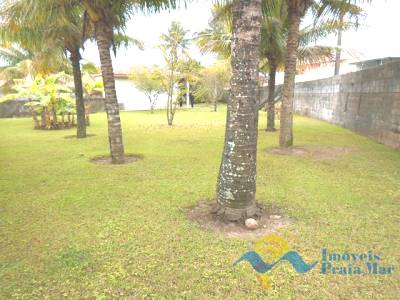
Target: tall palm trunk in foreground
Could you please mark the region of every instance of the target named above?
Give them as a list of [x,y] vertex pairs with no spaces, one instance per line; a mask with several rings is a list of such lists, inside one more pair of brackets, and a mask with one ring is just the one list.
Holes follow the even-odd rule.
[[270,58],[270,67],[268,85],[268,89],[267,110],[267,126],[266,131],[275,131],[275,83],[277,68],[276,63],[274,63]]
[[257,211],[255,202],[256,184],[256,167],[258,124],[258,94],[259,54],[261,19],[261,0],[234,0],[232,5],[233,25],[233,35],[231,64],[232,68],[231,93],[228,103],[227,118],[223,153],[217,185],[217,213],[230,221],[234,221],[254,215]]
[[288,2],[288,20],[289,24],[288,26],[287,49],[285,61],[285,69],[284,82],[282,94],[282,104],[280,122],[280,137],[279,139],[280,147],[289,147],[293,145],[293,104],[295,84],[296,67],[298,47],[299,45],[299,31],[301,20],[311,3],[311,0],[292,0]]
[[120,117],[119,112],[119,107],[116,93],[112,62],[110,51],[111,42],[109,37],[113,35],[112,31],[102,19],[101,19],[95,23],[95,35],[100,56],[102,75],[104,83],[106,113],[107,111],[109,143],[112,161],[113,164],[120,164],[124,163],[124,150]]
[[73,70],[73,74],[75,91],[76,104],[77,120],[77,138],[86,138],[86,127],[85,108],[83,96],[82,77],[80,65],[80,61],[81,57],[79,52],[79,48],[71,50],[70,58]]

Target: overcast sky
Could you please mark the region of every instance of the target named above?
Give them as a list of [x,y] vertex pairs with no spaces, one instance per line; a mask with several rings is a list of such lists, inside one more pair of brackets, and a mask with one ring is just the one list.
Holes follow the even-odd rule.
[[[127,34],[141,40],[145,43],[145,50],[143,51],[133,48],[118,51],[117,56],[114,60],[114,66],[116,71],[128,71],[132,66],[141,65],[163,64],[163,59],[159,51],[156,47],[159,42],[159,38],[162,33],[166,33],[171,22],[175,20],[180,21],[185,29],[190,31],[191,35],[202,30],[207,27],[211,14],[212,0],[202,0],[188,5],[188,7],[169,12],[165,11],[160,13],[146,16],[139,14],[135,15],[129,23],[127,27]],[[400,7],[400,0],[376,0],[371,4],[362,5],[365,9],[367,16],[362,22],[362,26],[356,31],[349,31],[344,34],[343,39],[343,47],[354,50],[361,54],[361,59],[369,59],[390,56],[400,56],[400,38],[398,34],[400,27],[400,19],[399,15]],[[92,44],[86,46],[83,57],[98,64],[99,62],[97,48]],[[204,64],[210,64],[214,59],[213,55],[202,56],[198,51],[194,45],[190,51],[193,58],[199,59]],[[332,36],[320,42],[325,44],[335,45],[336,37]]]

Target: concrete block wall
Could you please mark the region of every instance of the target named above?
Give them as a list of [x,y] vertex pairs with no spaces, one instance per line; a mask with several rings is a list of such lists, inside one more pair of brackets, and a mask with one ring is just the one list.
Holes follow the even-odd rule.
[[375,140],[380,143],[384,144],[400,150],[400,62],[396,62],[365,70],[325,79],[299,83],[296,84],[294,104],[295,112],[304,115],[320,119],[344,127]]

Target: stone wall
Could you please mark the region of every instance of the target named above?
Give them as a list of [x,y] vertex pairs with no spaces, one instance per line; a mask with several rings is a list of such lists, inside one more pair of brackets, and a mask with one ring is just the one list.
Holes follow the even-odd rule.
[[[3,102],[0,102],[0,118],[23,117],[31,116],[31,112],[29,107],[25,106],[28,100],[24,99],[18,99],[14,100],[11,100]],[[105,107],[104,98],[100,97],[91,97],[85,99],[85,104],[89,105],[91,113],[101,112],[105,112]],[[120,107],[122,111],[124,107]]]
[[25,106],[25,104],[29,101],[25,99],[19,99],[17,100],[11,100],[3,102],[0,102],[0,118],[20,117],[24,117],[31,116],[31,112],[29,107]]
[[[105,98],[104,98],[100,96],[93,96],[85,99],[85,105],[87,105],[89,107],[90,113],[105,112]],[[119,110],[124,112],[125,108],[123,103],[118,103],[119,105]]]
[[400,150],[400,62],[396,62],[378,67],[325,79],[306,82],[296,84],[294,106],[296,113],[324,120],[344,127],[361,134],[369,137],[379,142]]
[[85,99],[85,106],[86,104],[89,108],[90,113],[103,112],[105,111],[105,102],[103,97],[89,97]]

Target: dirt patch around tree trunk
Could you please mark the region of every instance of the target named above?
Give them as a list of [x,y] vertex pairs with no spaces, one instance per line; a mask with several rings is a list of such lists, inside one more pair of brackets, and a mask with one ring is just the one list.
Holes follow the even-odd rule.
[[90,162],[100,165],[121,165],[133,163],[142,159],[144,158],[140,155],[132,154],[125,154],[124,157],[124,163],[122,164],[112,164],[112,160],[110,156],[97,156],[91,159]]
[[278,155],[295,156],[307,158],[317,160],[328,160],[335,159],[343,155],[352,153],[356,152],[356,149],[348,147],[340,147],[318,146],[312,146],[306,145],[308,146],[297,146],[286,148],[277,148],[267,149],[266,152],[268,154]]
[[250,239],[270,234],[275,232],[279,229],[288,226],[292,223],[290,219],[282,215],[281,210],[273,206],[259,205],[261,208],[261,214],[256,218],[255,218],[258,223],[258,227],[255,229],[248,229],[245,225],[243,221],[229,222],[222,221],[214,212],[215,208],[215,201],[200,201],[197,205],[188,208],[187,215],[189,220],[200,226],[202,229],[218,233],[225,236]]

